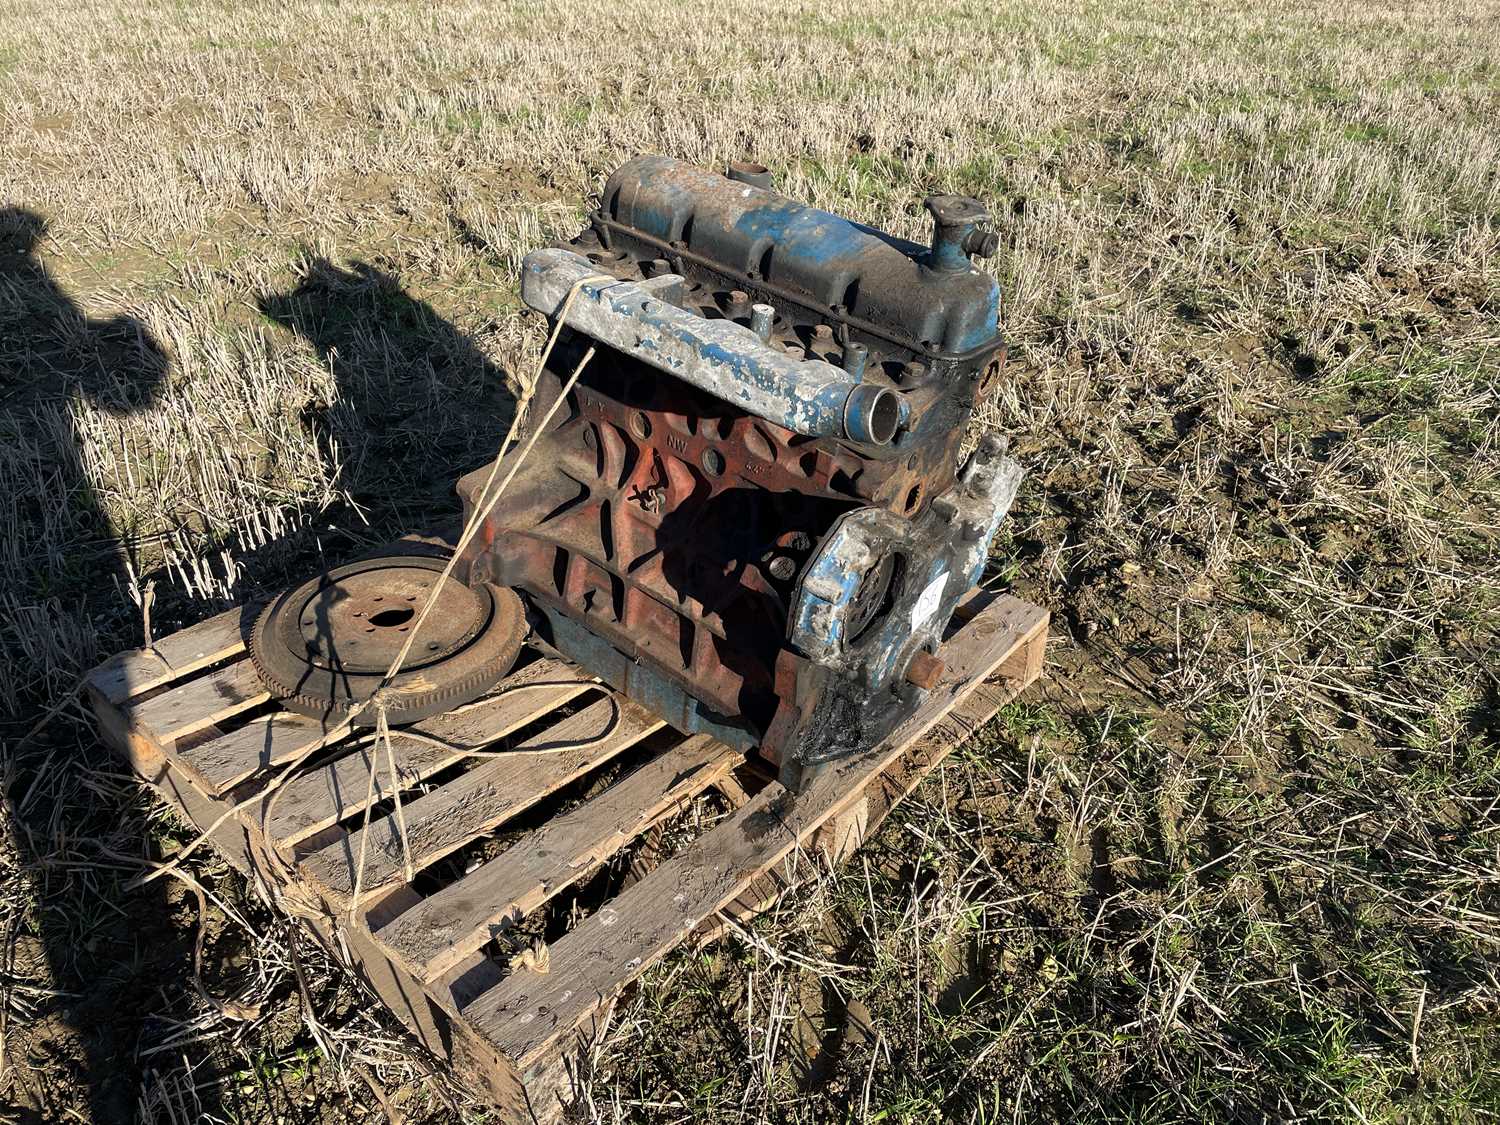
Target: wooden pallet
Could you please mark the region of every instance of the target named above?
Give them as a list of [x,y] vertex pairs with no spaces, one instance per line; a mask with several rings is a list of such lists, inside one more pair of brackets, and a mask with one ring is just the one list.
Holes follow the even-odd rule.
[[[743,755],[705,736],[684,737],[571,664],[533,649],[486,699],[393,734],[407,845],[417,878],[408,882],[388,763],[377,754],[373,818],[363,831],[373,747],[350,739],[320,752],[269,799],[252,800],[211,835],[212,844],[279,908],[299,919],[404,1022],[418,1040],[494,1101],[507,1121],[555,1121],[568,1101],[571,1066],[629,983],[679,944],[712,939],[728,918],[745,917],[801,875],[846,856],[940,760],[1041,673],[1047,612],[1013,597],[978,594],[962,607],[940,653],[948,671],[912,717],[874,751],[835,763],[795,795],[746,763]],[[260,686],[242,641],[255,608],[247,605],[110,660],[91,672],[87,687],[103,730],[140,776],[200,830],[265,789],[271,778],[321,736],[320,724],[279,709]],[[546,971],[511,966],[517,944],[544,921],[551,927]],[[622,888],[612,874],[631,858],[644,876]],[[655,839],[669,820],[676,852],[661,860]],[[356,861],[366,851],[357,902],[353,901]],[[464,757],[454,747],[489,748],[490,757]]]

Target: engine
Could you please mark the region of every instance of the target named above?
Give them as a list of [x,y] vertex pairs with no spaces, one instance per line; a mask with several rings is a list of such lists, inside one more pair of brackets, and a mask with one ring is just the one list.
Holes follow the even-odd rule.
[[[996,251],[983,206],[964,196],[930,196],[931,244],[914,244],[777,194],[764,168],[732,164],[726,177],[657,155],[632,159],[610,177],[587,229],[569,242],[536,250],[524,260],[521,295],[527,306],[563,323],[535,401],[550,403],[591,346],[596,352],[460,562],[468,582],[514,587],[525,597],[534,629],[554,647],[683,731],[703,731],[769,759],[793,787],[824,762],[869,747],[890,732],[942,675],[934,653],[958,601],[977,583],[1023,473],[992,434],[959,467],[959,453],[977,395],[989,389],[1004,364],[997,284],[969,260]],[[487,466],[458,482],[467,515],[472,515],[490,471]]]

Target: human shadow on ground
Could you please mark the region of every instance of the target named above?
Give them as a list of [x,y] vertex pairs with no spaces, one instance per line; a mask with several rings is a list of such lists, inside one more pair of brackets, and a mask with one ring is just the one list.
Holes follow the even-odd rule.
[[[144,324],[125,314],[105,320],[89,319],[63,290],[36,254],[47,230],[45,220],[34,212],[15,207],[0,209],[0,422],[5,426],[5,466],[10,488],[26,482],[38,485],[14,497],[17,526],[5,530],[53,568],[61,561],[71,578],[86,576],[97,586],[122,572],[121,548],[84,466],[78,416],[80,409],[94,408],[118,416],[152,408],[167,386],[168,359]],[[58,585],[56,573],[31,571],[5,574],[6,586],[19,597],[44,596]]]
[[[171,1035],[191,993],[195,907],[169,879],[126,893],[123,888],[162,831],[148,800],[66,699],[71,689],[23,669],[9,678],[21,686],[11,707],[0,697],[1,849],[13,844],[17,886],[32,902],[3,933],[6,972],[28,987],[25,1014],[10,1021],[0,1103],[19,1122],[48,1122],[83,1111],[98,1122],[131,1121],[160,1091],[152,1070],[187,1060],[147,1053]],[[380,269],[358,263],[346,269],[319,258],[291,292],[266,298],[261,309],[277,324],[309,340],[332,375],[334,394],[311,397],[302,419],[321,439],[322,454],[335,462],[354,505],[321,514],[312,535],[239,558],[250,592],[305,579],[317,570],[409,532],[446,525],[458,514],[457,477],[492,456],[514,410],[505,375],[470,339]],[[98,633],[99,655],[141,643],[138,614],[122,596],[130,531],[113,525],[102,497],[115,482],[94,479],[79,419],[89,410],[127,416],[157,408],[170,387],[170,358],[143,322],[127,315],[90,318],[44,262],[48,224],[31,210],[0,209],[0,482],[13,493],[0,506],[1,531],[19,546],[0,553],[0,626],[11,632],[23,623],[13,608],[46,605],[80,629]],[[254,1113],[231,1088],[221,1051],[190,1044],[192,1099],[175,1105],[205,1115]],[[205,956],[205,975],[246,942],[235,926],[215,930]],[[195,603],[177,607],[186,621],[221,608]],[[40,717],[58,709],[40,733],[30,734]],[[96,654],[77,654],[80,671]]]
[[341,480],[374,544],[421,529],[456,523],[460,513],[455,487],[458,477],[495,457],[515,409],[508,376],[474,341],[422,300],[410,294],[396,275],[359,260],[343,266],[321,257],[308,262],[299,283],[288,292],[262,297],[258,308],[268,319],[310,342],[332,375],[338,392],[333,402],[313,404],[304,412],[304,421],[317,435],[325,458],[341,463]]
[[[90,658],[86,645],[65,653],[59,638],[109,634],[108,618],[120,604],[126,552],[88,470],[79,417],[88,410],[127,415],[155,407],[168,384],[168,358],[148,329],[134,317],[89,318],[40,260],[48,224],[32,210],[0,208],[0,485],[10,493],[0,511],[9,545],[0,564],[0,631],[7,632],[7,699],[0,699],[0,772],[4,844],[14,846],[16,892],[29,892],[27,909],[6,928],[6,968],[37,991],[22,1002],[27,1020],[12,1019],[8,1046],[10,1078],[0,1095],[20,1122],[53,1121],[85,1104],[97,1122],[132,1119],[138,1086],[136,1050],[147,1013],[160,1006],[160,981],[190,964],[192,933],[173,926],[163,886],[127,895],[122,888],[149,833],[133,788],[107,779],[119,766],[68,712],[27,738],[39,718],[66,701],[56,666]],[[49,642],[35,635],[43,618],[66,621]],[[7,987],[3,1004],[28,994]],[[40,1038],[26,1034],[32,1028],[56,1029]],[[22,642],[29,629],[36,648]]]

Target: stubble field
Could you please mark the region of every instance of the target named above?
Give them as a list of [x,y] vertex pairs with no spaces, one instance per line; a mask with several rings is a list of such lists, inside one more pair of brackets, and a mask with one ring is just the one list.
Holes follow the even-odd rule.
[[657,150],[710,166],[747,156],[771,166],[783,191],[902,234],[921,235],[923,194],[954,190],[986,199],[998,213],[1011,366],[976,423],[1008,434],[1030,473],[988,578],[1054,611],[1047,678],[923,786],[853,861],[714,948],[668,959],[622,1004],[585,1080],[580,1118],[604,1121],[1472,1121],[1500,1116],[1500,51],[1500,6],[1468,0],[1434,6],[846,2],[622,5],[37,3],[0,0],[0,873],[0,1115],[27,1121],[484,1121],[483,1109],[433,1069],[334,966],[288,933],[229,869],[205,857],[188,866],[209,894],[200,982],[192,970],[198,903],[180,883],[124,891],[141,866],[189,839],[102,748],[71,693],[94,661],[141,639],[140,591],[154,580],[157,634],[456,512],[452,481],[494,452],[541,335],[514,297],[520,257],[580,224],[586,197],[622,159]]

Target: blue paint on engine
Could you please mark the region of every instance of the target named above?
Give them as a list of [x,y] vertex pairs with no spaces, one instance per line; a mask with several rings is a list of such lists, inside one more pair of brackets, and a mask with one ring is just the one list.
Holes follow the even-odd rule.
[[[795,254],[819,269],[829,269],[841,265],[854,269],[859,268],[861,255],[870,248],[872,235],[849,220],[764,192],[768,200],[751,210],[747,210],[734,226],[750,240],[776,245],[778,254]],[[924,247],[908,243],[913,257],[922,256]]]
[[[595,269],[584,257],[553,247],[528,254],[523,266],[522,297],[532,307],[551,315],[559,314],[574,286],[582,286],[567,308],[568,325],[757,415],[808,436],[854,436],[855,440],[890,440],[865,435],[877,406],[871,390],[845,371],[826,362],[796,357],[769,345],[747,327],[726,319],[706,320],[654,295],[651,281],[590,280]],[[890,392],[875,390],[875,396],[891,397]]]
[[920,349],[933,348],[942,354],[961,355],[999,344],[1000,289],[994,278],[959,258],[959,268],[934,268],[929,247],[896,237],[768,190],[733,181],[668,157],[646,156],[627,161],[607,182],[603,199],[611,220],[663,242],[681,245],[743,276],[761,279],[828,307],[843,307],[850,315],[895,331]]

